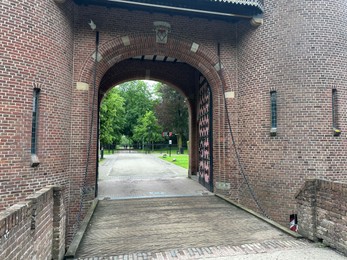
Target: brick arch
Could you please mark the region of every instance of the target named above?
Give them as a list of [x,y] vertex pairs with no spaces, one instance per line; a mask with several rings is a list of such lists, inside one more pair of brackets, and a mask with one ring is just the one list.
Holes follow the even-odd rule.
[[[194,86],[196,82],[194,76],[196,69],[187,64],[171,63],[154,63],[150,61],[126,60],[116,64],[108,70],[106,74],[102,78],[99,89],[100,94],[106,93],[109,88],[130,80],[140,80],[147,79],[159,81],[171,86],[181,93],[184,96],[189,99],[194,95],[193,90],[190,86]],[[150,71],[150,75],[145,74],[148,69]],[[180,78],[176,76],[180,74]]]
[[[190,65],[183,63],[169,63],[134,60],[125,60],[115,64],[112,68],[111,67],[103,77],[100,84],[99,93],[99,102],[101,102],[103,95],[111,88],[124,82],[139,79],[144,80],[146,75],[146,70],[150,69],[151,73],[149,79],[159,81],[164,83],[178,91],[183,96],[187,99],[189,118],[189,133],[190,147],[189,151],[191,151],[189,173],[195,173],[198,168],[198,160],[192,154],[196,155],[193,151],[198,150],[197,133],[197,108],[196,89],[198,82],[198,71]],[[181,75],[178,78],[177,75]]]
[[[122,40],[122,37],[113,39],[106,42],[101,42],[99,49],[102,59],[98,64],[96,84],[97,88],[101,87],[101,81],[105,74],[115,65],[136,56],[147,55],[159,55],[173,57],[184,62],[201,73],[206,79],[211,87],[213,108],[213,135],[215,136],[213,144],[213,154],[216,154],[223,149],[226,137],[221,126],[225,117],[223,111],[223,97],[221,85],[225,85],[227,90],[231,85],[231,80],[227,69],[223,69],[221,77],[215,67],[219,60],[216,50],[200,44],[199,48],[196,53],[191,51],[192,42],[178,37],[170,36],[167,44],[160,44],[156,43],[154,34],[137,34],[135,35],[127,35],[130,45],[125,46]],[[92,51],[85,60],[81,70],[76,77],[78,81],[88,83],[91,87],[93,84],[94,60],[92,57],[94,51]],[[198,134],[196,121],[197,115],[197,109],[190,109],[194,115],[195,123],[190,121],[191,131],[194,135],[194,146],[191,146],[192,150],[198,149]],[[192,160],[194,160],[193,166],[190,170],[191,174],[197,172],[197,163],[198,159],[196,154]],[[220,163],[213,165],[217,172],[222,171],[224,166]],[[90,111],[97,111],[97,101],[96,104]],[[91,96],[93,91],[90,91],[89,105],[92,101]],[[161,77],[161,81],[169,79],[165,77]],[[95,122],[94,127],[96,130],[97,122],[94,117]],[[97,143],[94,138],[94,145]],[[222,64],[222,68],[227,67]],[[88,114],[86,120],[89,120]]]
[[[201,44],[200,44],[197,52],[195,53],[190,50],[193,42],[185,39],[169,35],[169,39],[167,44],[160,44],[156,43],[154,34],[130,34],[127,36],[131,45],[125,46],[122,40],[122,37],[113,39],[107,42],[101,43],[99,47],[99,52],[103,58],[98,65],[98,70],[97,81],[99,84],[103,76],[113,65],[129,58],[142,55],[160,55],[173,57],[185,62],[199,71],[206,77],[211,86],[214,97],[221,97],[221,85],[230,86],[231,82],[227,73],[223,73],[223,77],[220,77],[218,72],[214,67],[219,61],[217,53]],[[80,73],[79,81],[89,83],[93,83],[93,75],[94,61],[92,57],[94,50],[85,61]]]
[[[114,65],[104,76],[101,81],[99,89],[99,103],[106,92],[113,87],[122,83],[134,80],[144,80],[146,75],[143,66],[145,63],[146,68],[150,68],[151,71],[150,80],[161,82],[169,86],[179,92],[184,97],[187,99],[189,106],[189,113],[191,114],[194,107],[194,89],[190,88],[196,84],[195,79],[190,76],[197,71],[194,68],[186,64],[178,64],[174,70],[169,63],[156,64],[150,61],[144,62],[133,60],[125,60]],[[177,78],[176,74],[182,75]],[[185,73],[185,75],[181,74]]]

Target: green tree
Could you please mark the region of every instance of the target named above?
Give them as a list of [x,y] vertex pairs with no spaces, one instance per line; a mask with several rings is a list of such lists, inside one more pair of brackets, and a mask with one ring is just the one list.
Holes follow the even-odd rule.
[[163,130],[166,131],[172,132],[177,135],[178,149],[182,148],[183,140],[188,140],[189,129],[188,122],[188,116],[189,118],[187,102],[185,98],[179,93],[175,90],[168,86],[164,84],[158,83],[156,86],[157,95],[159,96],[159,100],[157,105],[155,109],[158,119],[159,125],[165,126]]
[[133,144],[133,141],[131,139],[124,135],[123,134],[120,141],[120,145],[126,148],[126,147],[130,148]]
[[158,121],[153,111],[148,111],[143,117],[139,118],[138,122],[134,129],[134,135],[133,139],[138,142],[145,142],[149,144],[150,142],[152,145],[152,151],[154,142],[156,142],[162,140],[161,132],[162,128],[161,127],[158,123]]
[[114,88],[109,91],[103,99],[100,108],[100,143],[103,145],[109,145],[119,143],[122,135],[122,129],[123,131],[125,121],[124,120],[125,109],[124,108],[124,100],[118,93],[118,89]]
[[119,93],[123,98],[125,100],[124,105],[125,113],[124,118],[125,122],[123,132],[124,135],[132,139],[134,134],[134,129],[138,122],[139,118],[141,118],[145,115],[147,111],[153,111],[155,102],[155,100],[152,96],[152,94],[144,81],[133,81],[127,82],[122,84],[118,87]]

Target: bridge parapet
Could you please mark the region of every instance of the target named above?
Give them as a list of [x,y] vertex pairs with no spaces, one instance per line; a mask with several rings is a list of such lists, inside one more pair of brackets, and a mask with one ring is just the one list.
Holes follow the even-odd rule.
[[4,211],[0,213],[0,259],[63,259],[65,250],[65,223],[66,219],[62,189],[59,187],[47,187],[37,192],[29,197],[24,201],[16,204]]
[[329,246],[337,249],[345,254],[347,254],[347,194],[347,183],[327,181],[327,180],[314,179],[310,180],[307,180],[299,192],[295,195],[298,205],[298,215],[299,233],[308,238],[315,241],[320,241]]

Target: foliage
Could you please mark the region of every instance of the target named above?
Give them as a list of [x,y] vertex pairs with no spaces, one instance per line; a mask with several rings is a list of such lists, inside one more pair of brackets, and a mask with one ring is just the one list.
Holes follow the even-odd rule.
[[188,140],[188,112],[186,100],[177,92],[168,86],[157,82],[154,90],[143,81],[132,81],[124,83],[108,92],[103,101],[100,108],[100,141],[102,145],[112,145],[121,143],[122,147],[132,145],[135,140],[138,144],[143,142],[150,143],[162,141],[161,132],[163,131],[172,132],[177,135],[179,148],[182,146],[182,139]]
[[178,140],[179,147],[183,146],[182,145],[182,137],[184,140],[188,140],[189,129],[188,124],[188,108],[186,99],[179,93],[175,90],[168,86],[158,83],[156,86],[157,95],[160,97],[156,106],[155,109],[158,119],[159,125],[165,126],[164,131],[172,132],[176,134],[180,140]]
[[135,127],[134,130],[134,134],[133,138],[134,140],[139,142],[143,141],[148,142],[156,142],[163,139],[160,133],[161,132],[161,128],[155,115],[153,111],[148,111],[143,117],[139,118],[138,123]]
[[120,141],[120,145],[124,147],[127,147],[132,146],[133,142],[131,139],[124,135],[123,134]]
[[124,118],[125,122],[123,130],[123,134],[127,137],[132,138],[134,134],[134,129],[138,122],[139,118],[141,118],[145,115],[147,111],[152,111],[154,106],[155,102],[149,89],[144,81],[132,81],[121,84],[118,88],[119,93],[121,97],[125,100],[124,106],[125,112]]
[[124,120],[124,112],[125,114],[124,105],[124,100],[118,93],[117,89],[113,88],[113,89],[109,91],[102,101],[100,108],[100,141],[102,145],[113,144],[119,142],[122,135],[122,132],[125,121]]

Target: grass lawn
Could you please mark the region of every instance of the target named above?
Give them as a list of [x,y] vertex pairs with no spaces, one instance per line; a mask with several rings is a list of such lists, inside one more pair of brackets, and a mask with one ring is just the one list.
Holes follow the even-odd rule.
[[[150,151],[150,153],[164,153],[159,156],[162,160],[164,160],[187,169],[189,168],[189,155],[187,154],[176,154],[176,150],[172,150],[172,153],[170,158],[168,153],[165,158],[163,156],[167,151],[166,147],[165,149]],[[112,151],[110,150],[106,150],[105,148],[104,153],[104,155],[112,154]],[[137,150],[137,152],[141,152],[145,153],[147,151],[143,150]],[[100,159],[99,157],[99,163],[103,161],[105,159]],[[187,153],[186,149],[185,152],[186,153]]]
[[[164,158],[162,155],[158,158],[160,158],[164,160],[174,164],[182,167],[188,169],[189,165],[189,155],[187,154],[182,154],[176,155],[178,154],[172,154],[170,158],[168,155]],[[176,159],[175,161],[173,160]]]

